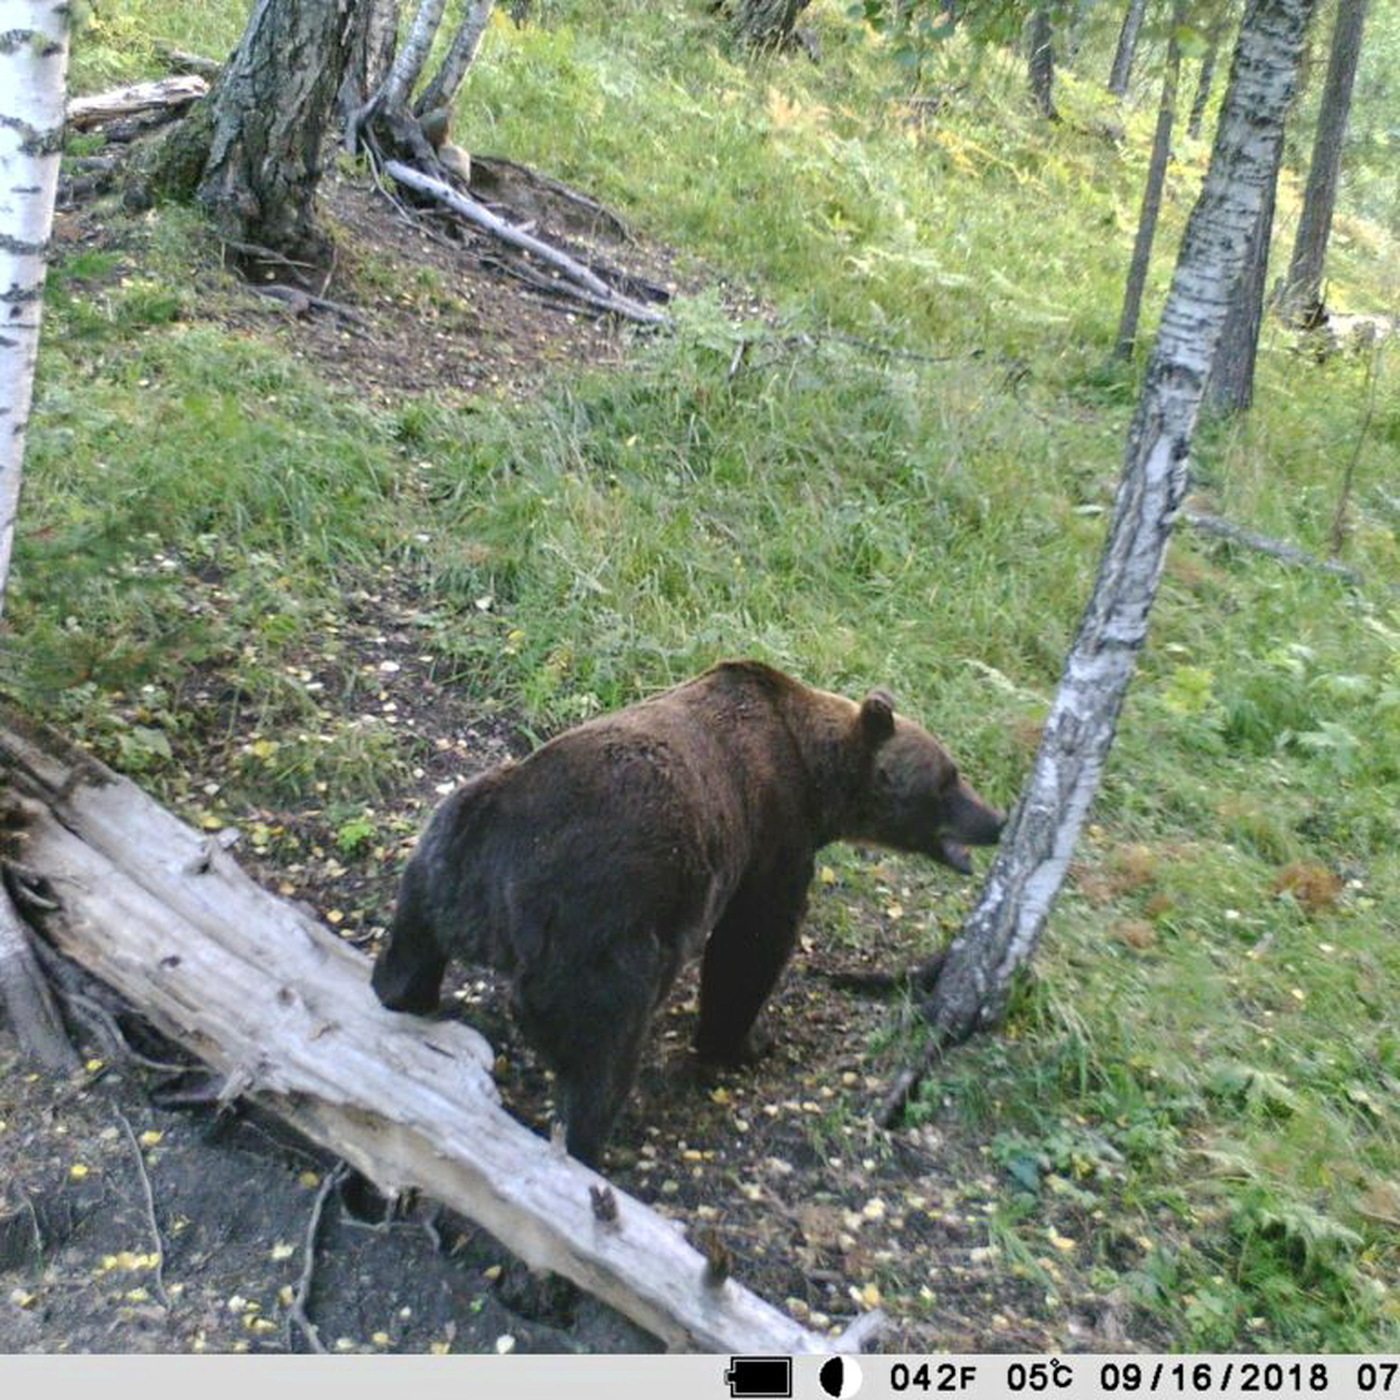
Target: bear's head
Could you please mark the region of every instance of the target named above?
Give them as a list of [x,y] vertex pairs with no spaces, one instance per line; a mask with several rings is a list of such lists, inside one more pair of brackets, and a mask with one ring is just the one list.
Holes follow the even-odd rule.
[[872,690],[860,706],[857,722],[868,759],[866,778],[856,811],[857,836],[898,850],[931,856],[963,874],[973,873],[968,847],[997,844],[1004,824],[1004,815],[985,801],[960,775],[956,764],[936,738],[916,722],[896,714],[893,698],[885,690]]

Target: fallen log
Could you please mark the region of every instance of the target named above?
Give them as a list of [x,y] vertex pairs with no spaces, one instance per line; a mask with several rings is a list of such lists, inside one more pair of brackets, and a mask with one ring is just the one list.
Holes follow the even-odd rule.
[[[118,991],[152,1023],[226,1077],[225,1097],[247,1097],[340,1156],[392,1197],[414,1188],[479,1223],[530,1266],[560,1273],[619,1310],[673,1349],[785,1354],[858,1348],[879,1318],[859,1318],[849,1338],[832,1341],[812,1333],[731,1279],[706,1282],[706,1259],[670,1224],[504,1112],[490,1074],[495,1053],[483,1037],[462,1023],[403,1016],[382,1009],[368,986],[370,961],[297,908],[255,885],[220,844],[187,827],[130,783],[83,755],[60,752],[10,718],[0,732],[0,774],[18,811],[26,877],[41,876],[54,911],[43,916],[44,933],[62,952]],[[616,1208],[597,1209],[605,1191]]]
[[165,110],[173,118],[183,108],[207,94],[210,85],[206,79],[195,73],[135,84],[97,94],[74,98],[67,104],[66,117],[68,128],[75,130],[83,130],[120,118],[129,118],[139,114]]

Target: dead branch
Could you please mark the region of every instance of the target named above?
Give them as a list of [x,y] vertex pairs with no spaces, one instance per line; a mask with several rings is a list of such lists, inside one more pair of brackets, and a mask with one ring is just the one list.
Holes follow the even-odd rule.
[[1182,512],[1182,520],[1194,528],[1241,546],[1269,555],[1287,564],[1321,571],[1340,578],[1354,586],[1361,586],[1364,581],[1362,574],[1353,568],[1328,560],[1320,559],[1297,546],[1253,531],[1220,517],[1188,509]]
[[597,201],[556,178],[504,157],[472,153],[473,183],[485,185],[487,189],[514,184],[541,189],[549,196],[580,210],[585,224],[595,229],[601,224],[615,238],[634,244],[638,241],[630,228],[620,216]]
[[155,47],[158,54],[175,69],[185,73],[197,74],[212,82],[221,75],[224,65],[218,61],[180,49],[165,42],[158,42]]
[[670,317],[617,291],[576,259],[520,228],[507,222],[474,199],[457,191],[447,184],[397,161],[386,161],[383,170],[399,183],[442,202],[465,220],[512,246],[529,253],[559,270],[569,282],[581,288],[603,304],[609,312],[639,323],[654,326],[670,326]]
[[293,1326],[299,1327],[314,1353],[324,1355],[328,1353],[320,1340],[318,1326],[310,1320],[306,1307],[312,1285],[316,1260],[316,1244],[321,1220],[328,1197],[344,1180],[348,1171],[345,1162],[339,1162],[333,1169],[325,1174],[319,1186],[308,1222],[303,1247],[303,1265],[297,1288],[286,1318],[286,1346],[291,1351]]
[[140,1144],[126,1116],[118,1109],[117,1116],[132,1150],[143,1191],[147,1218],[154,1244],[155,1256],[154,1284],[157,1295],[162,1305],[169,1311],[171,1303],[164,1285],[163,1274],[165,1250],[155,1211],[154,1194],[146,1168]]
[[102,93],[72,99],[67,105],[67,125],[74,130],[84,130],[114,120],[159,111],[174,117],[181,110],[209,93],[209,82],[197,74],[189,74],[130,85]]

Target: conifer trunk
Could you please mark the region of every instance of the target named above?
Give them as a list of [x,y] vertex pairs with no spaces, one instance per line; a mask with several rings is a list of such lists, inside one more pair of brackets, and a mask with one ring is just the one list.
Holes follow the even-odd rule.
[[1146,12],[1146,0],[1130,0],[1119,34],[1107,88],[1115,96],[1122,98],[1127,93],[1138,40]]
[[1050,4],[1042,2],[1037,5],[1032,17],[1030,32],[1028,74],[1030,88],[1039,113],[1048,120],[1056,120],[1058,115],[1055,108],[1053,94],[1054,70],[1054,37]]
[[797,16],[806,8],[811,0],[739,0],[734,12],[734,29],[741,41],[755,49],[782,49],[790,46],[794,41]]
[[1340,173],[1342,152],[1369,0],[1338,0],[1337,16],[1303,204],[1287,280],[1285,308],[1289,316],[1305,324],[1316,323],[1323,315],[1322,280]]
[[1116,358],[1127,358],[1133,351],[1160,209],[1175,117],[1181,58],[1177,34],[1185,18],[1185,0],[1174,0],[1172,20],[1162,92],[1135,242],[1128,275],[1115,352]]
[[1197,84],[1187,125],[1187,134],[1192,139],[1199,139],[1206,109],[1211,95],[1220,47],[1227,25],[1227,14],[1223,12],[1208,29],[1206,50],[1202,58],[1197,80]]

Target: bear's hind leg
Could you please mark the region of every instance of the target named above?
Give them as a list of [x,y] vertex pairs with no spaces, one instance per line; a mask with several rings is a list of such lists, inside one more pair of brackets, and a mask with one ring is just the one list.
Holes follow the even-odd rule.
[[654,938],[556,971],[552,976],[520,985],[516,1010],[525,1036],[556,1073],[559,1087],[559,1111],[566,1128],[568,1153],[587,1165],[597,1167],[608,1137],[634,1084],[659,987],[659,961]]

